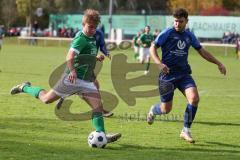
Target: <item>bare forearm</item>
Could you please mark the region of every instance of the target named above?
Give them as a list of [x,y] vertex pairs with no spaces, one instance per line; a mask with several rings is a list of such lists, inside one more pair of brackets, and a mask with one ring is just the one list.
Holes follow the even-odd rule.
[[205,59],[208,61],[217,65],[219,70],[222,74],[226,75],[226,69],[224,65],[209,53],[209,52],[202,48],[203,49],[198,50],[199,54]]
[[221,65],[221,62],[217,60],[214,56],[204,49],[203,48],[198,51],[202,57],[208,61],[217,65]]
[[68,67],[70,71],[75,70],[74,65],[74,52],[73,51],[69,51],[67,56],[66,59],[67,63],[67,67]]

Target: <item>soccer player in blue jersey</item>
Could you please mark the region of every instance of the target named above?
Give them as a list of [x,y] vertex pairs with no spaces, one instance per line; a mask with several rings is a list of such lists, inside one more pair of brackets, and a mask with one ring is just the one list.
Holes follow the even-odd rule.
[[[109,52],[106,48],[104,37],[104,33],[102,32],[101,28],[98,27],[96,30],[96,31],[94,35],[94,36],[96,40],[96,45],[98,50],[100,49],[101,52],[107,57],[111,60],[111,56]],[[103,110],[103,116],[105,117],[109,117],[113,116],[113,112],[105,110],[104,108]],[[100,86],[100,85],[97,79],[95,79],[94,83],[98,90],[99,90]],[[97,55],[97,58],[101,60],[101,62],[104,58],[105,57],[101,55]]]
[[[195,142],[191,135],[190,130],[191,125],[193,121],[197,111],[199,100],[199,96],[198,92],[197,87],[191,75],[191,69],[188,63],[188,53],[190,46],[196,49],[201,56],[208,61],[217,65],[219,70],[222,74],[226,75],[226,70],[225,66],[202,47],[197,39],[194,34],[187,29],[185,29],[188,22],[188,12],[184,9],[180,8],[175,11],[173,15],[174,19],[174,27],[166,29],[160,33],[151,46],[150,50],[152,58],[159,67],[161,71],[159,77],[159,88],[161,100],[161,104],[156,104],[151,107],[147,116],[147,120],[148,124],[152,124],[156,115],[166,114],[170,112],[172,108],[173,101],[174,91],[177,87],[183,94],[187,100],[187,104],[186,109],[184,115],[184,125],[180,135],[181,138],[191,143]],[[162,53],[162,58],[160,59],[158,55],[157,48],[161,47]],[[164,92],[168,87],[170,90],[164,93]],[[172,88],[167,86],[171,83]]]
[[104,37],[104,33],[100,30],[102,29],[97,28],[95,33],[94,36],[96,40],[97,49],[100,49],[101,52],[110,59],[111,59],[111,55],[110,54],[106,48]]

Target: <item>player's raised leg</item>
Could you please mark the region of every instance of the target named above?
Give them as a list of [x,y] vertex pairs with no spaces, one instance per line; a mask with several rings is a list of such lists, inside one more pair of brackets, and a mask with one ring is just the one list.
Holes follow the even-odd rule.
[[[173,102],[172,102],[174,94],[174,87],[169,89],[168,88],[167,86],[161,84],[164,84],[162,83],[160,83],[160,79],[159,81],[159,90],[161,99],[161,103],[159,105],[159,103],[152,106],[151,107],[147,116],[147,121],[149,125],[153,124],[154,120],[156,115],[168,114],[171,111]],[[167,84],[167,83],[163,83],[165,84]],[[167,91],[166,93],[164,92]],[[162,94],[163,93],[165,94]]]
[[54,91],[55,90],[46,91],[40,87],[35,86],[31,86],[31,83],[29,82],[24,82],[15,86],[10,90],[10,94],[13,95],[21,93],[26,93],[34,97],[39,99],[40,100],[44,103],[46,104],[51,103],[55,101],[60,98]]
[[30,85],[32,84],[29,82],[24,82],[15,86],[10,90],[10,94],[14,95],[15,94],[22,93],[26,93],[34,97],[38,98],[41,91],[42,91],[44,90],[40,87],[35,87]]
[[19,94],[17,93],[22,93],[23,92],[23,88],[26,86],[31,86],[31,83],[27,81],[25,82],[24,82],[15,86],[11,88],[10,93],[12,95]]
[[147,121],[149,125],[153,124],[154,122],[154,118],[155,120],[156,115],[168,114],[171,111],[172,107],[172,101],[168,102],[159,104],[160,103],[158,103],[154,105],[152,105],[148,113],[147,117]]

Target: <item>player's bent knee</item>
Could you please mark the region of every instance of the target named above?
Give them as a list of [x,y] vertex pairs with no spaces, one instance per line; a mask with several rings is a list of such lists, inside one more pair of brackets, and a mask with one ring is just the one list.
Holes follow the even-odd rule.
[[162,114],[167,114],[171,112],[172,108],[172,106],[161,106],[161,110]]
[[167,114],[171,112],[171,109],[164,109],[166,110],[161,110],[162,114]]
[[200,100],[199,96],[193,96],[195,97],[191,97],[189,100],[189,103],[194,106],[198,106],[198,104]]
[[92,109],[92,112],[103,112],[103,109],[101,108],[96,108]]
[[53,100],[47,97],[42,97],[41,100],[44,104],[49,104],[55,101],[53,101]]
[[161,105],[161,113],[163,114],[167,114],[171,112],[172,108],[172,101],[168,101],[170,102],[162,102]]
[[103,112],[103,106],[99,103],[98,105],[94,107],[95,106],[91,106],[93,112]]

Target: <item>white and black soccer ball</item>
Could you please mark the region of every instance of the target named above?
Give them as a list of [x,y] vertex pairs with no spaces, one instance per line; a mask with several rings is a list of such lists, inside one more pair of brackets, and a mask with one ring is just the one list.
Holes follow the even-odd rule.
[[88,143],[90,147],[95,148],[104,148],[107,144],[107,140],[106,136],[104,132],[98,132],[94,131],[90,133],[88,137]]

